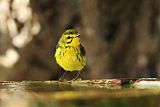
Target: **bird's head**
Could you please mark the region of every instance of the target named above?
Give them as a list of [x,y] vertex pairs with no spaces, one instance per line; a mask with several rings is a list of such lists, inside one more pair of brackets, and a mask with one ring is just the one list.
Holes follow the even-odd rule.
[[67,30],[63,33],[61,38],[60,41],[66,46],[72,46],[76,47],[80,45],[80,35],[76,29],[70,29],[68,30]]

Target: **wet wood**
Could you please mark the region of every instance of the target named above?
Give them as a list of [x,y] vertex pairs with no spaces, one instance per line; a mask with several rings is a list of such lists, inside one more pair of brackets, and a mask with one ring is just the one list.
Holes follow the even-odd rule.
[[[8,107],[12,107],[10,106],[6,106],[7,104],[12,105],[14,102],[15,106],[17,106],[25,104],[26,106],[23,107],[37,107],[40,105],[38,104],[45,106],[60,106],[64,107],[77,106],[83,105],[86,107],[95,106],[95,107],[102,104],[102,105],[107,106],[111,104],[118,104],[121,106],[129,105],[133,105],[137,103],[136,107],[142,107],[141,103],[144,103],[145,107],[151,107],[156,106],[159,104],[160,98],[160,83],[159,79],[153,78],[128,79],[124,79],[107,79],[91,80],[87,80],[65,81],[4,81],[0,82],[0,93],[1,105]],[[33,106],[30,105],[35,105]]]

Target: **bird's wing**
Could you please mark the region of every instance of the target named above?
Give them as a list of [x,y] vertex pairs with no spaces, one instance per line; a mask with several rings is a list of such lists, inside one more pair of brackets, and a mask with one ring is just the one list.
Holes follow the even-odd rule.
[[83,46],[81,44],[80,47],[80,54],[83,56],[85,56],[86,52]]

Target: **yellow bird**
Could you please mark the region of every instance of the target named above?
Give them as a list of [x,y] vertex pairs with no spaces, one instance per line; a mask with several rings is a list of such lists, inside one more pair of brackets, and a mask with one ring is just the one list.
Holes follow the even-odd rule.
[[[79,75],[81,70],[83,69],[86,64],[86,59],[85,52],[86,54],[84,47],[81,45],[80,40],[80,35],[76,29],[68,29],[70,30],[66,30],[62,35],[62,36],[59,41],[56,48],[55,57],[57,63],[66,71],[71,71],[69,72],[75,71],[79,71],[77,75],[74,79],[75,80],[77,79]],[[65,74],[67,72],[65,72],[61,78],[58,80],[61,80]]]

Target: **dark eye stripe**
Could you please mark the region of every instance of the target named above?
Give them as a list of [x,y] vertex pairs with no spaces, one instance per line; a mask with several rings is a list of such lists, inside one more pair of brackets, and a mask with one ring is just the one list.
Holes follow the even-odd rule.
[[69,39],[74,38],[69,36],[66,38]]
[[72,41],[74,39],[71,39],[71,41],[68,41],[67,44],[71,43]]

